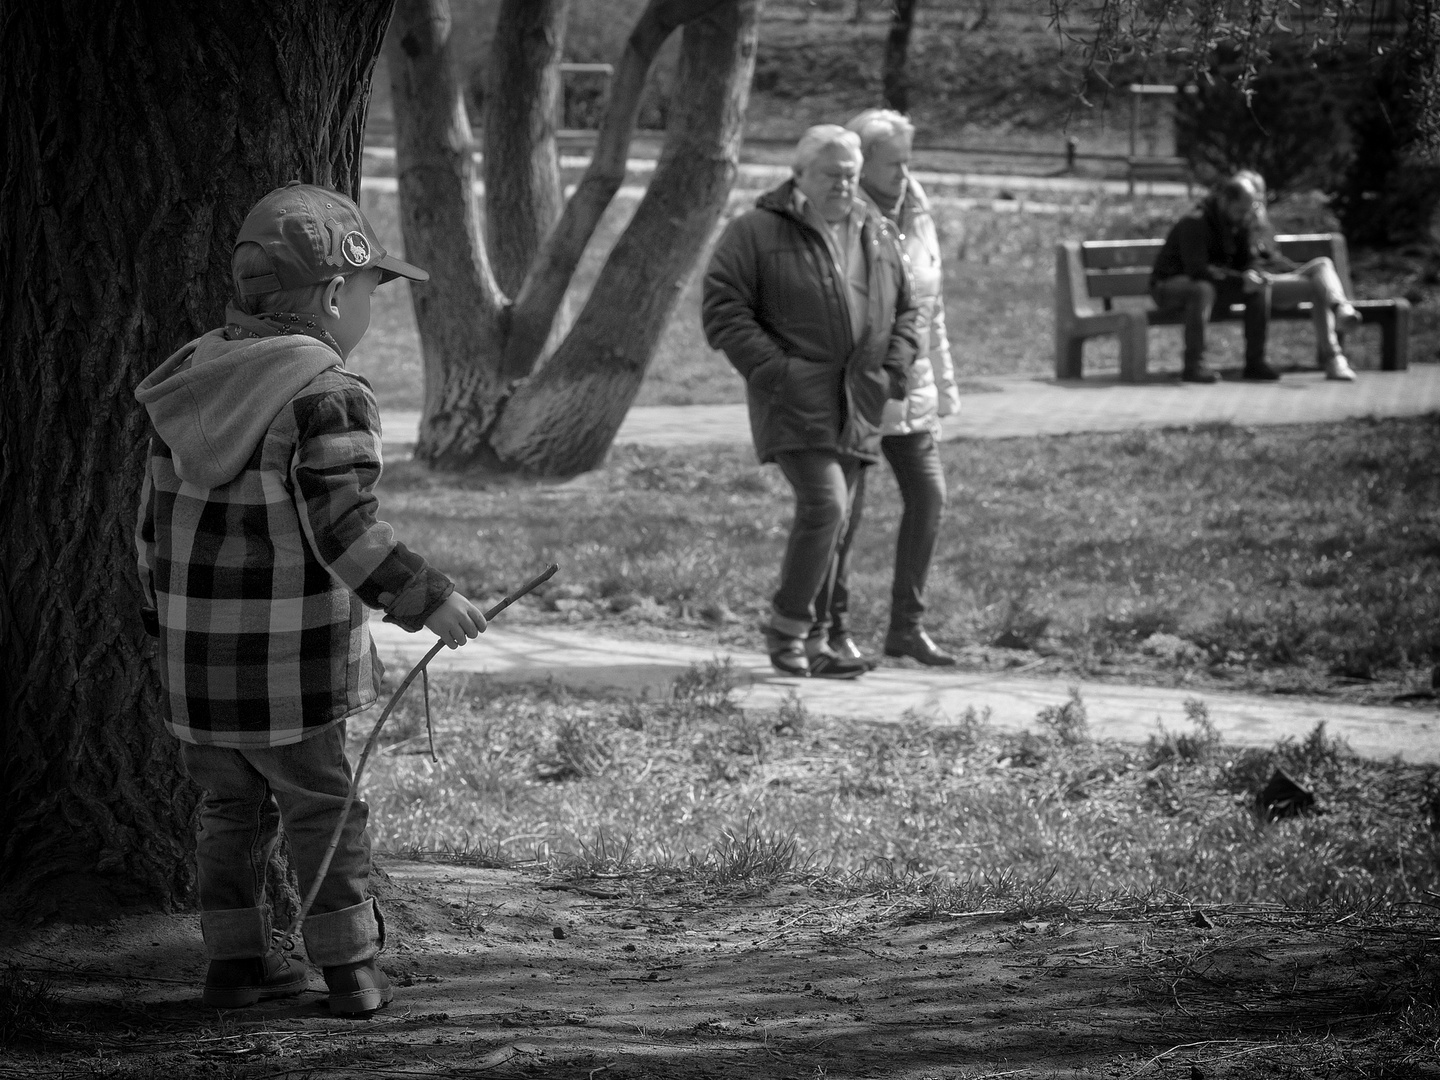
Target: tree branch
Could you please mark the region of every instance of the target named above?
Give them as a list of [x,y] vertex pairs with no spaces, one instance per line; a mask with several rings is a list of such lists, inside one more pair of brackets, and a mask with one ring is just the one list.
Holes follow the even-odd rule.
[[506,379],[520,378],[532,370],[540,356],[571,279],[590,238],[625,177],[626,161],[648,72],[661,47],[675,29],[735,0],[651,0],[632,32],[613,79],[610,98],[590,165],[566,206],[563,214],[537,255],[516,298],[502,369]]

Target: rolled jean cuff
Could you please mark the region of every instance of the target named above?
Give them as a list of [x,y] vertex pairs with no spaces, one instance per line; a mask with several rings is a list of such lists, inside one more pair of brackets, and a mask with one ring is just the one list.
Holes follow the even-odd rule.
[[375,899],[368,898],[360,903],[347,908],[307,916],[302,929],[307,957],[311,963],[323,968],[362,962],[374,958],[382,950],[385,938],[383,918]]
[[814,619],[801,619],[785,616],[772,607],[770,627],[776,634],[789,638],[805,638],[810,632],[814,624]]
[[224,960],[245,959],[265,956],[271,950],[271,930],[268,910],[260,907],[211,910],[201,911],[201,927],[206,956],[210,960]]

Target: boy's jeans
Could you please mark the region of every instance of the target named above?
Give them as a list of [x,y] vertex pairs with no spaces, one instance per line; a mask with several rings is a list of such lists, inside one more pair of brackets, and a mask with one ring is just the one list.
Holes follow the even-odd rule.
[[[243,749],[182,743],[182,762],[191,779],[204,790],[197,848],[197,873],[206,955],[213,960],[258,957],[270,952],[270,929],[264,896],[266,867],[283,821],[302,898],[311,887],[349,789],[352,772],[344,751],[345,725],[342,721],[299,743],[280,747]],[[366,826],[369,806],[357,799],[352,805],[337,850],[302,930],[309,961],[324,968],[372,959],[383,945],[384,931],[378,907],[368,895],[370,844]]]

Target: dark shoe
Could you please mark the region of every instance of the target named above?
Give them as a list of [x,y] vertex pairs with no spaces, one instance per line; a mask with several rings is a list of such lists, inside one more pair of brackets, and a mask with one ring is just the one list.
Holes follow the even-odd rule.
[[782,637],[771,631],[767,631],[767,646],[772,666],[778,672],[784,675],[799,677],[807,677],[811,674],[810,665],[807,658],[803,639]]
[[809,659],[809,675],[815,678],[842,679],[854,679],[872,669],[867,662],[848,659],[825,651]]
[[227,1009],[249,1007],[261,1001],[293,996],[304,991],[308,984],[308,970],[297,960],[293,962],[278,950],[264,957],[210,961],[202,994],[202,1003],[209,1007]]
[[844,633],[830,636],[828,640],[829,650],[842,659],[866,665],[867,669],[873,669],[875,663],[862,652],[848,633]]
[[390,1003],[393,998],[393,990],[387,976],[372,959],[358,963],[324,968],[323,972],[329,993],[329,1009],[332,1014],[355,1015],[373,1012]]
[[1202,363],[1184,366],[1181,376],[1181,382],[1203,384],[1215,384],[1218,380],[1218,375]]
[[1244,368],[1243,379],[1254,381],[1277,381],[1281,377],[1278,371],[1262,360],[1258,362],[1247,362]]
[[917,628],[910,631],[888,633],[884,645],[884,654],[889,657],[910,657],[927,666],[954,666],[956,659],[940,650],[924,629]]

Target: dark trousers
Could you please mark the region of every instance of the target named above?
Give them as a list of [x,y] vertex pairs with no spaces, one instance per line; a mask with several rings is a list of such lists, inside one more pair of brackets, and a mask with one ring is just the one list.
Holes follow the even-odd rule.
[[836,574],[836,552],[863,469],[860,460],[828,451],[801,451],[776,454],[776,462],[795,493],[795,513],[781,568],[779,587],[774,595],[771,627],[775,632],[790,638],[825,637]]
[[[901,633],[919,628],[925,608],[922,597],[936,545],[941,517],[948,496],[937,444],[929,431],[885,437],[880,445],[897,481],[903,505],[896,546],[889,629]],[[830,604],[830,634],[847,630],[849,600],[848,583],[849,558],[852,542],[863,513],[865,477],[862,470],[847,525],[836,556],[837,571]]]
[[1245,366],[1252,368],[1263,364],[1271,302],[1271,290],[1268,282],[1261,288],[1247,294],[1239,282],[1227,280],[1217,283],[1176,276],[1157,281],[1152,287],[1151,294],[1159,310],[1167,313],[1184,311],[1184,365],[1187,370],[1196,370],[1204,360],[1206,326],[1216,305],[1244,304]]

